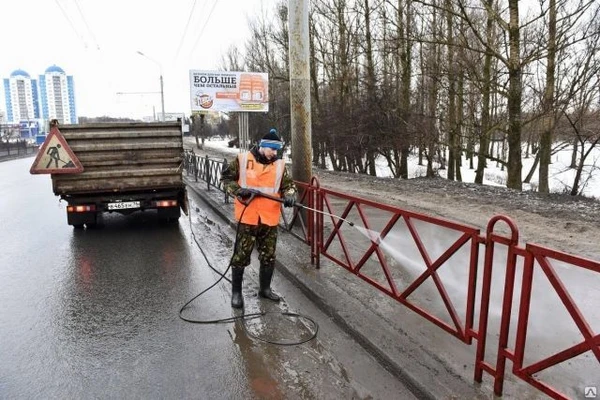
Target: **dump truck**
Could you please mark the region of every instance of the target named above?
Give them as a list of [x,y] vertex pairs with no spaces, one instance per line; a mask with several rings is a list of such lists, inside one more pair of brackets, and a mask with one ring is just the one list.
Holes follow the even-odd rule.
[[65,174],[51,173],[53,192],[67,203],[67,222],[75,228],[91,227],[102,224],[104,213],[118,213],[126,215],[136,212],[156,212],[160,220],[173,222],[179,219],[182,209],[187,215],[187,197],[182,175],[184,154],[181,122],[135,122],[133,123],[105,123],[62,125],[58,129],[74,155],[83,168],[83,172]]

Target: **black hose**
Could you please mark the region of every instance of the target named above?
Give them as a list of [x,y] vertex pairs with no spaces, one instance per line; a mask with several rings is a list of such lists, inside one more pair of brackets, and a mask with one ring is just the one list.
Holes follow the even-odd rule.
[[[256,340],[271,344],[284,346],[299,345],[307,342],[315,338],[318,332],[318,323],[309,317],[298,313],[284,312],[265,312],[246,314],[244,313],[240,315],[231,317],[209,320],[199,320],[193,319],[183,316],[183,311],[196,299],[217,285],[220,281],[224,279],[231,283],[231,281],[225,276],[231,267],[232,261],[237,249],[239,231],[243,215],[249,203],[255,198],[253,194],[247,202],[242,202],[244,207],[236,228],[236,236],[232,256],[229,261],[227,269],[222,273],[214,267],[212,265],[197,239],[194,232],[191,219],[191,210],[188,214],[190,229],[193,239],[204,258],[208,266],[215,272],[220,275],[219,279],[192,298],[181,307],[179,311],[179,317],[186,322],[198,324],[217,324],[234,322],[241,319],[244,330],[249,337]],[[245,321],[259,318],[270,314],[274,314],[306,320],[313,324],[314,330],[308,338],[298,341],[287,342],[279,341],[273,341],[261,338],[251,333],[246,326]],[[190,203],[188,197],[188,204]]]

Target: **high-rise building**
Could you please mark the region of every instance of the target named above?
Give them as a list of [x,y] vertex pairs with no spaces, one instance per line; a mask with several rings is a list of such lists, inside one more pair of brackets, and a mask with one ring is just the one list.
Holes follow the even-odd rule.
[[5,78],[4,82],[6,109],[6,116],[7,122],[12,122],[16,123],[23,121],[40,118],[40,114],[38,96],[38,88],[36,80],[31,78],[29,74],[23,70],[19,69],[12,72],[9,78]]
[[39,84],[42,109],[42,117],[47,120],[56,119],[63,124],[73,124],[77,123],[77,117],[75,105],[74,84],[72,76],[67,76],[60,66],[53,65],[46,69],[45,74],[39,76]]
[[48,120],[56,119],[63,124],[77,124],[73,76],[67,76],[62,68],[54,65],[46,69],[44,75],[40,75],[38,80],[32,79],[26,71],[19,69],[12,72],[9,78],[4,78],[4,85],[6,105],[6,123],[21,123],[38,119]]

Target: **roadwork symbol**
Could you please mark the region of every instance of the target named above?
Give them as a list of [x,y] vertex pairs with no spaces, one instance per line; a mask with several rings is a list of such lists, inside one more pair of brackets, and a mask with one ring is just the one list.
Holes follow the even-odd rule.
[[588,386],[590,387],[585,387],[584,392],[585,399],[586,398],[597,398],[597,387],[593,386]]
[[83,166],[69,147],[65,139],[60,132],[57,127],[53,127],[48,136],[39,150],[36,158],[30,169],[30,174],[66,174],[79,173],[83,171]]

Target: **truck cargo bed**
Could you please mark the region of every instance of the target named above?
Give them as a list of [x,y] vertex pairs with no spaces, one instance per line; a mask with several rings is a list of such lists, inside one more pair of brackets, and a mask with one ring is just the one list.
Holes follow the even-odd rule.
[[158,190],[183,187],[182,172],[183,164],[183,143],[180,122],[165,122],[163,123],[115,123],[64,125],[59,128],[69,146],[84,168],[83,173],[73,174],[52,174],[53,191],[57,195],[75,195],[99,193],[115,193],[133,191]]

